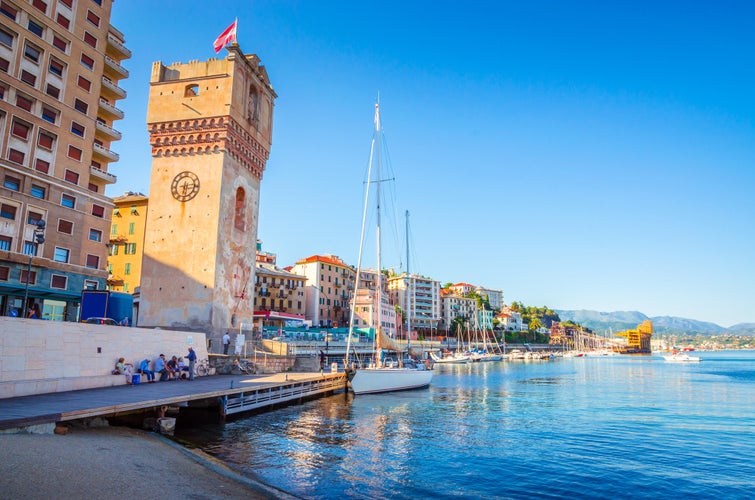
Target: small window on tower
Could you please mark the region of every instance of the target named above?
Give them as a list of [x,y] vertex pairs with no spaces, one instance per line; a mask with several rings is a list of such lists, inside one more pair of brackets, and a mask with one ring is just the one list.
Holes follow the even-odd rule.
[[191,85],[187,85],[185,89],[185,92],[184,96],[187,97],[194,97],[199,95],[199,86],[195,84]]
[[236,196],[235,212],[234,225],[235,229],[240,231],[244,231],[246,223],[246,213],[245,190],[240,187],[237,189]]

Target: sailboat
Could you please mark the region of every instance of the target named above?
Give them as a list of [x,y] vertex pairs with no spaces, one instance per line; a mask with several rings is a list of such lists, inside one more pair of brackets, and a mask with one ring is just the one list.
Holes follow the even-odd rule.
[[[419,364],[415,366],[403,366],[400,345],[383,331],[381,318],[384,305],[382,285],[381,258],[381,213],[380,209],[381,201],[381,128],[379,104],[375,104],[375,132],[371,151],[366,188],[355,288],[351,310],[347,348],[347,360],[351,348],[350,344],[353,332],[357,293],[359,289],[366,216],[369,203],[370,186],[375,185],[377,203],[376,231],[377,253],[377,279],[374,296],[376,316],[373,322],[375,337],[375,358],[364,366],[345,363],[350,385],[354,394],[380,393],[421,388],[429,385],[433,377],[433,371],[427,368],[425,364]],[[383,356],[386,349],[398,352],[398,361],[386,363]],[[376,180],[372,180],[373,166],[376,173]]]

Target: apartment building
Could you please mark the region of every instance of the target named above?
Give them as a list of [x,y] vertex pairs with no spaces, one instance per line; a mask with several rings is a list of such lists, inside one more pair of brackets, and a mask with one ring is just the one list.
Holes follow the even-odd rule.
[[478,286],[475,291],[482,297],[486,297],[491,308],[495,310],[501,310],[503,303],[503,294],[502,290],[496,290]]
[[439,328],[451,336],[456,336],[461,332],[452,331],[452,326],[456,318],[461,318],[465,331],[468,324],[470,328],[474,328],[478,308],[476,299],[462,296],[450,290],[441,290],[441,319],[439,323]]
[[471,284],[465,283],[457,283],[450,286],[449,289],[453,293],[458,296],[464,296],[472,292],[476,291],[476,286]]
[[350,300],[354,290],[355,276],[355,270],[338,257],[333,255],[314,255],[297,261],[291,269],[292,272],[306,277],[305,298],[305,316],[312,326],[321,327],[339,327],[348,326],[350,313]]
[[400,306],[405,312],[407,316],[407,321],[411,326],[412,331],[416,330],[427,336],[436,335],[441,317],[440,312],[440,283],[432,279],[414,274],[404,274],[389,277],[388,284],[391,302]]
[[[374,269],[361,269],[359,276],[359,289],[356,294],[354,316],[354,327],[364,329],[375,328],[378,323],[377,298],[377,292],[378,272]],[[396,338],[398,334],[398,330],[401,325],[401,319],[397,314],[394,306],[389,299],[387,280],[383,279],[381,283],[381,303],[379,321],[382,329],[389,337]]]
[[305,290],[306,278],[280,268],[276,265],[277,258],[275,254],[261,251],[261,241],[257,240],[257,246],[254,293],[254,320],[262,326],[276,326],[280,328],[290,326],[301,326],[305,319]]
[[114,104],[127,95],[118,82],[129,75],[120,63],[132,55],[124,45],[124,35],[110,24],[113,0],[1,0],[0,5],[0,200],[0,314],[23,315],[31,304],[40,305],[45,319],[75,321],[78,316],[80,294],[83,289],[105,289],[107,277],[107,248],[112,202],[105,194],[105,188],[117,180],[110,170],[119,157],[110,146],[122,137],[112,124],[125,115]]
[[504,306],[504,311],[497,315],[496,318],[501,328],[507,331],[522,331],[527,329],[527,325],[523,321],[520,313],[512,311]]
[[114,205],[109,241],[107,270],[108,274],[107,286],[109,290],[127,293],[134,293],[135,289],[140,286],[142,257],[144,250],[144,239],[148,206],[148,197],[140,193],[127,192],[123,195],[113,199]]

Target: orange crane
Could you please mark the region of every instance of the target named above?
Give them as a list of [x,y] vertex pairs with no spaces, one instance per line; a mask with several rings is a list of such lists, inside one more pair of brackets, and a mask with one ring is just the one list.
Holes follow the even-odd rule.
[[637,328],[616,333],[615,335],[627,338],[627,345],[621,348],[620,351],[625,354],[644,353],[650,354],[651,352],[650,342],[653,331],[652,320],[644,320]]

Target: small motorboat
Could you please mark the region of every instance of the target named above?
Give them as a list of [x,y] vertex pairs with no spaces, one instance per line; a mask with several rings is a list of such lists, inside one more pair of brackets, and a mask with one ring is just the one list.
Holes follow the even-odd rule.
[[664,355],[663,358],[668,362],[686,363],[687,362],[700,362],[702,358],[695,356],[691,356],[685,353],[673,353],[669,355]]

